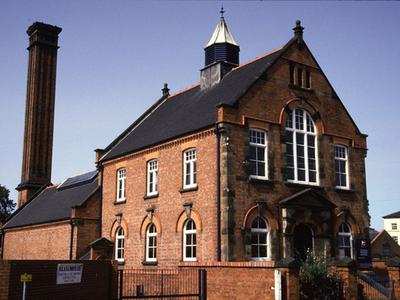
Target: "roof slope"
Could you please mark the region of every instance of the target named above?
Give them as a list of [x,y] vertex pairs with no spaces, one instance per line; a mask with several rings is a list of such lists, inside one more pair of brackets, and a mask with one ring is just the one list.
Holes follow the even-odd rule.
[[[45,189],[14,214],[6,223],[3,227],[5,229],[15,227],[38,224],[57,221],[67,219],[71,216],[71,211],[72,207],[79,206],[83,204],[98,188],[97,173],[93,176],[94,171],[85,174],[69,178],[65,182],[72,182],[74,183],[59,189],[57,186],[50,186]],[[62,187],[63,185],[58,186]]]
[[220,83],[205,89],[201,89],[199,85],[191,88],[183,92],[169,97],[152,106],[155,108],[147,114],[145,114],[129,127],[132,129],[120,136],[109,145],[106,149],[106,154],[102,157],[101,161],[109,160],[170,139],[201,129],[212,126],[217,122],[217,106],[222,104],[229,105],[234,105],[237,101],[249,88],[273,63],[280,55],[284,49],[281,49],[268,55],[264,56],[249,63],[235,68],[223,77]]
[[398,211],[396,212],[382,217],[385,219],[386,218],[400,218],[400,211]]
[[[183,92],[165,98],[163,97],[153,104],[150,108],[111,143],[106,147],[104,156],[99,160],[102,162],[122,156],[156,144],[170,140],[189,133],[214,126],[217,120],[217,106],[222,105],[234,105],[256,81],[264,73],[273,65],[275,61],[285,53],[291,46],[294,42],[299,42],[298,37],[295,36],[287,42],[285,46],[278,50],[269,54],[263,56],[249,63],[245,64],[233,69],[223,77],[219,83],[207,88],[202,88],[198,85],[191,88]],[[361,134],[357,126],[340,99],[309,49],[303,39],[299,41],[309,52],[344,110],[354,125],[357,132]]]

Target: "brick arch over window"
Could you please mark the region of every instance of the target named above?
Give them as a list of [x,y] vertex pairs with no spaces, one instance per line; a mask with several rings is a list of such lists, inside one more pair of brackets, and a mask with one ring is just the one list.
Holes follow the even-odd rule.
[[153,223],[156,227],[157,232],[157,236],[160,237],[162,232],[161,222],[157,215],[153,214],[151,218],[151,220],[148,216],[144,217],[144,218],[141,224],[140,231],[140,237],[142,238],[146,236],[146,231],[148,227],[149,224]]
[[361,233],[360,227],[357,224],[356,220],[352,214],[350,212],[346,211],[341,211],[341,212],[337,214],[335,219],[334,222],[334,232],[336,235],[339,231],[339,228],[342,223],[346,223],[350,226],[351,232],[353,236],[360,235]]
[[119,223],[116,219],[113,223],[112,228],[111,226],[110,237],[111,237],[110,240],[113,241],[115,240],[115,237],[117,229],[121,226],[123,228],[124,232],[125,238],[128,238],[129,234],[128,233],[128,227],[127,223],[123,218]]
[[294,98],[290,100],[286,102],[286,103],[282,108],[280,112],[279,118],[279,122],[284,129],[286,126],[287,113],[290,109],[292,112],[295,108],[299,108],[304,110],[308,112],[310,115],[315,124],[316,129],[318,134],[324,134],[325,130],[325,127],[322,120],[319,112],[315,106],[314,106],[310,103],[304,100],[298,98]]
[[[251,228],[251,225],[255,218],[259,217],[260,215],[259,211],[260,206],[259,205],[255,205],[248,210],[245,215],[242,226],[244,228]],[[276,219],[270,211],[266,208],[264,208],[261,217],[262,217],[266,220],[268,224],[269,230],[278,230],[278,223]]]
[[183,229],[183,226],[186,220],[190,218],[191,219],[195,222],[197,232],[201,232],[202,230],[202,222],[199,213],[192,209],[189,217],[187,216],[185,211],[182,211],[179,216],[177,220],[176,227],[176,232],[181,233]]

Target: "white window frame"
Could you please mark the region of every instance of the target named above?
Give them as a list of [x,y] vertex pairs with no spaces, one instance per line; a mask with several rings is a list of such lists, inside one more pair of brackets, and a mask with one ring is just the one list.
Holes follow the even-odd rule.
[[393,240],[398,244],[399,244],[399,240],[398,236],[392,236]]
[[[254,161],[256,165],[256,173],[258,174],[258,167],[257,162],[264,162],[265,169],[264,172],[265,175],[263,176],[251,174],[250,173],[250,178],[265,180],[268,180],[268,150],[267,152],[268,146],[267,148],[268,144],[267,132],[263,130],[254,128],[250,128],[249,131],[249,145],[250,147],[254,147],[264,149],[264,161],[260,160],[256,157],[256,159],[251,161]],[[262,134],[264,135],[263,140],[264,138],[264,143],[260,142],[256,142],[258,141],[251,139],[253,138],[252,133],[258,134],[256,133]]]
[[[251,244],[250,243],[251,249],[251,260],[254,261],[267,261],[271,259],[270,256],[270,232],[268,223],[265,219],[261,217],[256,217],[252,222],[250,230],[250,234]],[[266,247],[266,256],[264,257],[253,257],[252,252],[253,245],[259,248],[262,246]],[[266,235],[266,244],[256,243],[258,244],[253,244],[252,241],[253,234],[257,234],[257,236],[258,236],[263,233],[267,234]],[[254,222],[254,221],[259,218],[265,223],[266,227],[267,228],[253,228],[252,226]],[[259,251],[259,249],[258,248],[258,253]]]
[[[125,244],[125,238],[124,229],[120,226],[119,226],[116,231],[115,238],[115,259],[119,262],[124,262]],[[122,254],[120,257],[119,252],[121,249]]]
[[[340,252],[342,248],[343,248],[345,253],[345,249],[350,249],[350,258],[354,259],[352,258],[354,257],[353,248],[353,239],[351,227],[348,223],[341,223],[339,227],[338,236],[338,253],[340,258],[342,258],[347,257],[344,255],[343,257]],[[349,242],[350,246],[340,245],[340,237],[347,238],[349,239]],[[344,225],[348,227],[349,232],[342,231],[342,226]]]
[[[147,162],[147,195],[150,196],[157,195],[158,193],[158,159],[154,159]],[[151,178],[154,180],[150,181],[150,179]]]
[[[187,219],[183,227],[183,261],[197,261],[197,231],[196,224],[193,219]],[[193,250],[194,247],[196,255],[193,255],[193,251],[191,250],[192,256],[187,256],[187,247],[189,247]],[[193,237],[192,239],[192,243],[188,243],[188,236],[191,235],[195,237],[195,242],[193,242]],[[193,222],[194,228],[195,229],[189,229],[187,228],[190,222]]]
[[[146,233],[146,242],[145,257],[147,262],[156,262],[157,260],[157,229],[154,223],[150,223],[147,228]],[[153,249],[155,254],[154,257],[150,257],[150,248]],[[154,240],[153,246],[150,246],[150,241],[151,239],[155,239]],[[150,230],[153,226],[154,228],[154,232],[150,232]]]
[[[349,170],[348,153],[348,149],[346,146],[342,145],[335,144],[334,147],[334,159],[335,163],[334,167],[335,183],[336,188],[341,189],[349,189]],[[336,181],[336,175],[337,173],[342,174],[344,174],[346,178],[346,185],[338,185]],[[337,172],[336,167],[336,161],[344,161],[345,163],[345,174],[342,172]],[[343,150],[344,156],[345,157],[338,156],[336,150],[339,149]]]
[[[183,156],[184,156],[183,173],[183,185],[184,189],[197,187],[197,153],[195,148],[191,148],[184,151]],[[187,181],[187,176],[189,176],[189,181]]]
[[[291,111],[291,119],[289,124],[289,115],[288,113],[287,118],[285,129],[286,133],[288,131],[292,133],[293,161],[294,179],[287,179],[287,182],[319,186],[319,171],[318,152],[318,148],[317,129],[313,120],[310,114],[306,110],[298,108],[296,108]],[[298,167],[297,144],[297,133],[304,135],[304,164],[305,180],[298,180]],[[316,182],[309,181],[309,171],[310,173],[309,165],[308,142],[308,136],[314,136],[315,166],[315,170]],[[301,111],[303,120],[302,122],[303,126],[303,129],[296,129],[296,111]],[[307,117],[311,122],[312,123],[307,123]],[[291,123],[291,127],[287,126]],[[308,129],[310,126],[310,130]],[[287,140],[286,143],[287,146]]]
[[126,200],[126,169],[124,168],[122,168],[117,171],[117,189],[116,202],[121,202]]
[[391,230],[398,230],[398,228],[397,223],[391,223]]

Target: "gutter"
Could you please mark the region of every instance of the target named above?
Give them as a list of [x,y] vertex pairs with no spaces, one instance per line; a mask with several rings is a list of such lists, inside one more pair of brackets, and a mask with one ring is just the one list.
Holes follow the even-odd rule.
[[220,196],[221,186],[220,179],[221,175],[220,164],[220,133],[217,122],[215,125],[216,135],[216,180],[217,178],[216,187],[216,213],[217,231],[217,262],[221,261],[221,206],[220,202],[221,202]]
[[71,217],[70,222],[71,227],[70,240],[70,247],[69,256],[69,260],[72,260],[73,252],[73,245],[74,229],[74,221]]

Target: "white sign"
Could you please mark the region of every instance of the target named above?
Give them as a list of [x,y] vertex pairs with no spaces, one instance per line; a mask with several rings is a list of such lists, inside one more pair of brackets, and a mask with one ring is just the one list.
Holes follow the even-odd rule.
[[83,264],[81,263],[74,263],[76,264],[69,263],[71,264],[58,264],[57,269],[57,284],[65,284],[80,283],[81,281],[83,268]]

